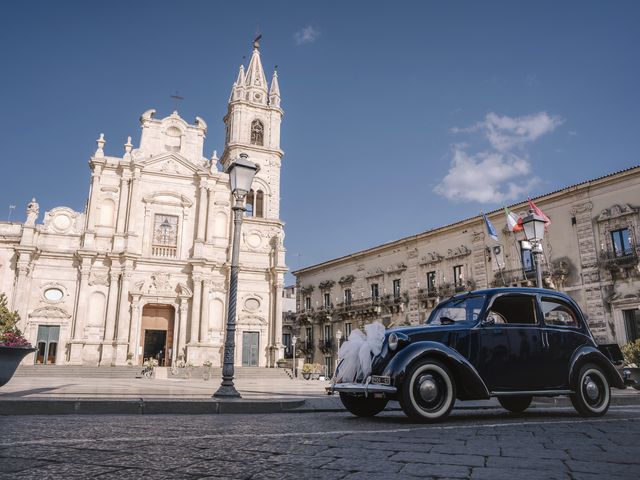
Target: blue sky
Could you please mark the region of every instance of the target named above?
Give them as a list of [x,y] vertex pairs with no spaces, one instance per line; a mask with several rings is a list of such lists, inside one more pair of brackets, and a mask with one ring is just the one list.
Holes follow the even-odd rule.
[[177,109],[189,121],[200,115],[210,125],[205,149],[223,151],[223,119],[230,88],[257,29],[263,33],[262,56],[268,79],[277,63],[285,117],[282,128],[283,165],[281,218],[286,222],[287,264],[294,270],[464,218],[587,179],[639,164],[640,138],[640,3],[631,1],[522,2],[502,1],[309,2],[115,1],[4,2],[0,19],[0,101],[1,161],[0,218],[6,220],[10,203],[18,206],[12,218],[24,221],[26,203],[35,195],[43,211],[62,205],[82,211],[89,186],[88,160],[100,132],[105,132],[107,154],[120,155],[128,134],[138,144],[140,113],[154,107],[162,117],[174,110],[170,95],[178,90],[185,99]]

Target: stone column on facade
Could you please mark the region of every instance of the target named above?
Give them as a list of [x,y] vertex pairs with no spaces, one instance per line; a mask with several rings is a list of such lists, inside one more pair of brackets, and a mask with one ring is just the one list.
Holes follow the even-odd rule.
[[140,172],[137,168],[130,181],[130,194],[127,211],[125,232],[129,234],[132,227],[132,222],[135,222],[131,218],[139,202],[138,198],[139,194]]
[[118,288],[120,273],[118,272],[111,272],[109,276],[110,281],[109,285],[107,306],[104,341],[102,348],[102,355],[101,364],[112,364],[113,360],[113,342],[115,331],[115,324],[117,315],[118,295]]
[[17,276],[15,285],[15,289],[13,293],[12,310],[18,311],[20,317],[20,321],[18,325],[21,331],[25,331],[27,320],[27,316],[28,300],[27,295],[30,290],[28,286],[29,267],[28,263],[23,260],[19,260],[16,269]]
[[102,167],[101,165],[94,165],[92,173],[92,180],[90,188],[90,191],[87,208],[87,230],[93,231],[95,227],[96,214],[95,209],[96,206],[95,197],[97,195],[100,178]]
[[408,312],[407,317],[411,325],[419,323],[420,319],[420,299],[419,294],[420,286],[420,282],[418,274],[419,267],[418,263],[418,252],[417,247],[408,251],[406,278],[408,284],[406,288],[409,296],[407,307]]
[[[178,311],[179,319],[179,330],[178,345],[176,349],[178,354],[183,353],[184,355],[187,339],[186,333],[187,329],[187,324],[189,305],[187,299],[180,299],[180,306]],[[183,359],[186,361],[186,355]]]
[[215,195],[215,191],[209,187],[207,200],[208,204],[207,212],[206,229],[206,243],[213,243],[214,231],[215,231],[214,224],[214,215]]
[[210,284],[210,280],[204,281],[204,284],[201,305],[202,303],[201,313],[201,317],[199,333],[199,338],[201,343],[208,343],[208,334],[210,309],[209,306],[210,302],[209,300]]
[[82,354],[84,339],[85,322],[87,311],[88,283],[90,272],[90,258],[83,258],[80,270],[80,279],[75,311],[74,322],[73,339],[71,343],[70,360],[70,364],[82,364]]
[[120,291],[118,312],[117,331],[116,360],[116,364],[123,364],[126,360],[126,352],[128,344],[128,338],[129,329],[127,325],[130,319],[129,289],[129,285],[131,277],[131,272],[123,270],[121,277],[121,286]]
[[129,189],[128,186],[129,180],[123,171],[120,181],[120,190],[117,222],[116,231],[117,234],[124,234],[125,230],[127,214],[127,210]]
[[487,288],[489,283],[487,266],[486,261],[486,251],[485,234],[482,232],[472,232],[472,264],[471,266],[476,289]]
[[198,208],[197,229],[197,234],[196,241],[204,242],[205,237],[207,212],[207,188],[205,179],[201,179],[199,189],[199,204]]
[[189,341],[190,344],[194,345],[198,343],[201,306],[202,278],[200,275],[196,274],[192,277],[194,286],[193,290],[191,314],[191,327]]
[[602,294],[596,247],[596,241],[591,214],[593,206],[591,201],[572,207],[571,214],[576,220],[576,230],[583,288],[585,292],[585,299],[586,305],[582,307],[588,318],[589,327],[599,343],[610,343],[609,334],[607,330],[604,307],[604,298]]
[[129,338],[129,343],[128,352],[132,354],[134,363],[139,364],[139,347],[141,343],[141,321],[140,316],[142,308],[140,301],[140,296],[135,296],[132,301],[131,306],[131,314]]
[[274,348],[275,357],[275,361],[284,357],[284,349],[282,343],[282,300],[284,284],[280,279],[277,279],[274,286],[275,296],[275,309],[273,322],[274,326],[274,338],[272,340],[272,344]]

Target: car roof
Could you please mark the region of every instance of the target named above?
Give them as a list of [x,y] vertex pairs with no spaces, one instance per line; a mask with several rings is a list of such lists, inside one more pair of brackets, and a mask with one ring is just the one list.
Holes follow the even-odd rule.
[[558,297],[566,300],[572,303],[574,302],[572,298],[561,292],[554,290],[540,288],[522,287],[497,287],[495,288],[483,289],[460,293],[453,296],[450,298],[460,298],[471,295],[485,295],[492,296],[497,294],[506,293],[539,294]]

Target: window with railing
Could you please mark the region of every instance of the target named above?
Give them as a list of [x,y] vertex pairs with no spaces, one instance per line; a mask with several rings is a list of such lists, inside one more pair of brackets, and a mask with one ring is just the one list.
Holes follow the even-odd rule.
[[436,272],[434,271],[429,271],[431,272],[427,272],[427,291],[430,292],[435,291],[436,287]]
[[371,283],[371,298],[375,300],[379,298],[379,286],[377,283],[373,283],[372,285]]
[[464,283],[463,272],[463,265],[457,265],[453,267],[454,286],[457,287],[462,287]]
[[169,215],[157,214],[155,216],[152,247],[152,256],[168,258],[177,258],[178,221],[178,217]]
[[324,293],[323,297],[324,301],[324,307],[327,308],[331,307],[331,298],[330,293]]
[[351,305],[352,301],[352,292],[350,288],[348,288],[344,290],[344,302],[346,306]]
[[522,266],[525,272],[529,272],[535,270],[535,264],[533,260],[533,256],[531,248],[523,248],[523,241],[518,242],[520,246],[521,258]]
[[631,234],[629,228],[615,230],[610,232],[611,239],[613,247],[613,252],[616,257],[620,257],[629,255],[632,253],[632,249]]
[[311,297],[307,296],[305,299],[304,306],[305,304],[305,310],[310,310],[311,308]]
[[397,279],[393,280],[393,293],[394,299],[399,299],[401,295],[401,283],[400,279]]
[[345,322],[345,341],[348,340],[352,330],[352,324],[351,322],[347,322],[346,324]]

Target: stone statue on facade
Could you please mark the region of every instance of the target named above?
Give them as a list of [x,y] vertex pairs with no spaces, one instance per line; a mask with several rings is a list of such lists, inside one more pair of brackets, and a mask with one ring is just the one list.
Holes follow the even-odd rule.
[[25,222],[25,226],[34,226],[39,214],[39,205],[34,197],[31,201],[27,206],[27,211],[26,209],[27,217]]

